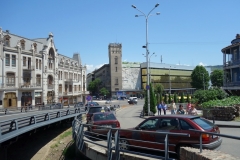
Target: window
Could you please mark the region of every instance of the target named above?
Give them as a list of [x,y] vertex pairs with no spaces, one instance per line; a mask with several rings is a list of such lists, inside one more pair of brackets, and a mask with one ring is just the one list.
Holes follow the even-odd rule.
[[184,120],[180,120],[181,129],[184,130],[194,129],[192,126],[185,121]]
[[36,59],[36,69],[38,69],[38,59]]
[[29,85],[30,83],[31,78],[31,74],[29,72],[25,72],[24,74],[23,72],[23,80],[25,85]]
[[193,121],[202,128],[202,129],[207,130],[211,129],[214,125],[214,124],[207,120],[200,118],[195,118],[191,120]]
[[22,50],[25,50],[25,40],[23,39],[21,40],[20,41]]
[[16,55],[12,55],[12,67],[16,67]]
[[7,73],[6,80],[7,87],[8,86],[15,86],[15,74],[13,73]]
[[72,92],[72,85],[69,85],[69,92]]
[[41,71],[41,60],[39,60],[39,68]]
[[118,57],[116,55],[115,60],[115,64],[118,64]]
[[165,118],[161,119],[161,120],[158,126],[158,130],[166,130],[166,131],[178,129],[178,120],[174,118],[175,119],[168,118]]
[[79,85],[79,91],[81,91],[81,85]]
[[60,83],[59,88],[59,93],[62,93],[62,85]]
[[139,129],[144,130],[156,130],[156,125],[157,127],[158,121],[160,119],[157,118],[153,118],[155,119],[150,119],[146,120],[138,126]]
[[74,91],[77,91],[77,87],[78,86],[74,85]]
[[4,45],[8,47],[10,47],[10,38],[12,38],[8,35],[4,36]]
[[5,64],[6,66],[10,66],[10,54],[6,54]]
[[236,48],[233,52],[234,56],[233,54],[233,60],[237,60],[237,50]]
[[117,71],[117,66],[116,68],[116,73]]
[[26,57],[24,55],[23,60],[23,66],[26,66]]
[[115,81],[115,85],[118,85],[118,78],[116,78]]
[[37,75],[36,80],[36,84],[37,86],[41,86],[41,75]]

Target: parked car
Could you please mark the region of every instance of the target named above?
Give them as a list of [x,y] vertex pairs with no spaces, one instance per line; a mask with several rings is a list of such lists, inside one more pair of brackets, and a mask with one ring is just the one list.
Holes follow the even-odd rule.
[[111,128],[120,128],[120,124],[116,117],[115,116],[112,112],[96,112],[98,113],[93,113],[92,117],[89,119],[88,124],[94,125],[98,125],[103,127],[107,127],[106,128],[96,127],[98,126],[93,126],[88,128],[89,131],[94,132],[100,134],[104,134],[105,136],[108,132],[110,127]]
[[[179,133],[183,133],[190,134],[190,137],[185,137],[169,136],[169,144],[173,144],[169,147],[169,151],[175,152],[179,155],[180,147],[183,146],[187,146],[197,148],[199,148],[200,144],[200,139],[199,141],[200,134],[189,129],[191,129],[208,132],[220,133],[219,127],[207,120],[198,116],[184,115],[167,115],[159,116],[149,117],[134,128],[131,128],[131,130],[138,130],[156,132],[164,132]],[[124,144],[134,145],[147,148],[152,149],[152,148],[164,151],[164,145],[165,135],[160,135],[148,133],[140,132],[120,131],[120,137],[125,138],[120,140],[121,146],[120,144],[120,149],[124,149],[127,150],[131,148]],[[202,145],[204,149],[208,149],[212,150],[217,149],[221,146],[222,140],[220,137],[202,133]],[[131,140],[125,140],[128,139],[134,139],[146,141],[156,142],[163,143],[161,144],[135,141]]]
[[94,106],[98,106],[100,105],[96,102],[88,102],[85,106],[85,111],[90,107]]
[[92,106],[92,108],[91,106],[87,112],[86,116],[87,124],[88,122],[91,118],[93,114],[93,113],[100,112],[111,112],[109,108],[105,106]]
[[83,102],[77,102],[75,105],[75,107],[83,107],[84,106]]

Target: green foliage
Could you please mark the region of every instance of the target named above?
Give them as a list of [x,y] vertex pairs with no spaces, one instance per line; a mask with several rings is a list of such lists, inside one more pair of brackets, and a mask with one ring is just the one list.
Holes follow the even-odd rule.
[[98,78],[97,77],[94,81],[90,82],[87,88],[87,90],[91,92],[91,94],[94,94],[99,92],[99,88],[101,84],[101,80]]
[[145,99],[145,102],[143,107],[144,111],[144,113],[148,113],[148,99],[147,90],[145,90],[145,96],[144,94]]
[[105,88],[104,87],[100,89],[100,94],[106,96],[104,95],[109,95],[109,91]]
[[164,102],[167,103],[167,94],[165,94],[164,97]]
[[174,102],[177,103],[178,101],[177,96],[174,92]]
[[160,95],[159,102],[163,101],[163,97],[161,93]]
[[202,66],[196,66],[191,75],[191,79],[192,79],[191,85],[193,88],[200,89],[204,89],[204,85],[206,90],[209,86],[209,82],[210,78],[209,79],[209,74],[206,69]]
[[172,103],[171,102],[171,96],[172,95],[168,94],[168,104]]
[[194,92],[194,98],[198,103],[202,103],[213,100],[220,100],[226,98],[227,94],[221,89],[216,87],[214,88],[212,88],[208,90],[198,90]]
[[214,70],[211,74],[210,78],[211,80],[212,86],[218,87],[222,87],[223,85],[223,70],[215,69],[217,70]]
[[180,103],[184,103],[184,95],[185,94],[181,93],[181,98]]
[[240,97],[236,96],[232,96],[224,99],[219,100],[219,99],[207,101],[207,102],[202,103],[202,108],[209,108],[219,106],[232,106],[236,104],[240,104]]
[[154,87],[153,89],[151,82],[150,85],[150,111],[154,113],[154,115],[157,111],[156,110],[157,101],[154,93]]
[[154,87],[154,90],[155,94],[162,94],[164,90],[164,89],[163,85],[158,83],[158,85],[157,83]]
[[190,98],[188,92],[187,95],[187,102],[190,102]]

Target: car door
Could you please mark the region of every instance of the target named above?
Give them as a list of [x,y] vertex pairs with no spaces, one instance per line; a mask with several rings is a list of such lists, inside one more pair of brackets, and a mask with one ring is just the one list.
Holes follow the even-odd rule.
[[[163,132],[179,133],[180,131],[179,126],[179,122],[177,118],[161,118],[159,122],[157,127],[156,132]],[[165,142],[166,134],[157,134],[155,138],[155,142],[161,143],[162,144],[155,145],[154,148],[162,150],[165,150]],[[175,136],[168,135],[168,144],[170,144],[169,149],[169,150],[174,151],[175,151],[175,149],[174,145],[179,142],[179,137]]]
[[[143,131],[150,131],[154,133],[149,133],[141,132],[140,135],[140,139],[138,140],[146,141],[155,142],[155,140],[156,134],[154,132],[156,131],[159,119],[160,118],[156,118],[155,117],[148,119],[144,121],[144,122],[139,125],[139,129]],[[143,147],[154,148],[154,144],[146,142],[138,142],[138,145]]]

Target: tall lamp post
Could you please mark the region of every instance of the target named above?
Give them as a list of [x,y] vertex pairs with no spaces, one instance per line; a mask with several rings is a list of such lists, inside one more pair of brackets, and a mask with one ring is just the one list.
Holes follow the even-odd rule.
[[[153,54],[149,56],[149,62],[150,74],[150,82],[152,82],[151,77],[151,57],[156,53],[154,52]],[[157,56],[156,54],[155,57]]]
[[[151,17],[151,14],[150,14],[155,8],[159,6],[158,2],[154,7],[147,15],[136,7],[135,5],[132,5],[132,7],[142,13],[142,15],[135,15],[135,17],[144,16],[146,20],[146,46],[143,46],[143,48],[146,48],[146,54],[147,70],[147,85],[146,87],[147,91],[148,103],[148,115],[150,115],[150,95],[149,88],[150,90],[149,81],[149,68],[148,59],[149,61],[148,56],[149,53],[148,48],[148,19],[150,15]],[[160,13],[158,12],[155,14],[159,15]]]

